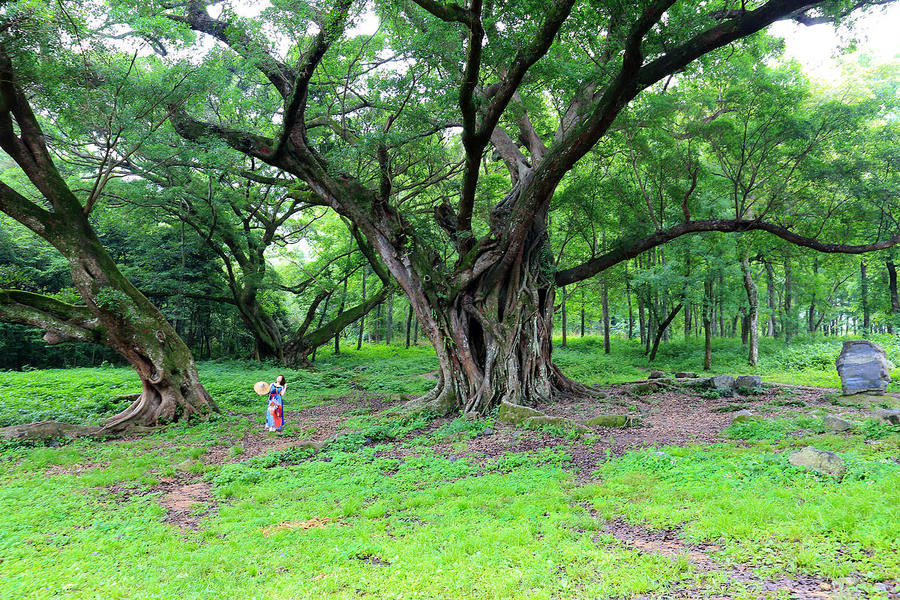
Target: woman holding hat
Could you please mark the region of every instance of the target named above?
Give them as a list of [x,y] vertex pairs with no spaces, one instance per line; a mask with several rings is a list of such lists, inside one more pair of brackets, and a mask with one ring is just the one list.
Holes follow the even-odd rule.
[[266,427],[267,431],[281,431],[284,425],[283,398],[286,388],[286,383],[283,375],[278,375],[274,383],[271,384],[268,393],[269,397],[266,418]]

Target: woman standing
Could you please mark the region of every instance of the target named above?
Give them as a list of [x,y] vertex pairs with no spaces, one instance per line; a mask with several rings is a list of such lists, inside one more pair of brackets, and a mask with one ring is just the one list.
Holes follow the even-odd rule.
[[284,425],[283,398],[286,388],[286,383],[283,375],[278,375],[274,383],[272,383],[269,392],[269,397],[266,420],[266,431],[281,431]]

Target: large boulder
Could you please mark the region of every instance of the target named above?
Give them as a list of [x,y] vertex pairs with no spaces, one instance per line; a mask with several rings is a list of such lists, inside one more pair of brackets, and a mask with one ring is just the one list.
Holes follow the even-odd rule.
[[687,378],[697,378],[697,373],[693,372],[677,372],[673,375],[678,379]]
[[866,392],[884,393],[886,387],[890,380],[889,369],[884,350],[877,345],[866,340],[844,342],[842,351],[836,361],[836,366],[842,382],[842,389],[844,396]]
[[618,428],[638,426],[641,425],[641,419],[637,417],[626,415],[598,415],[585,421],[585,425],[592,427],[614,427]]
[[792,452],[789,456],[789,461],[792,465],[813,470],[817,472],[840,478],[846,473],[846,465],[844,460],[834,452],[822,451],[810,446],[798,451]]
[[717,390],[731,390],[735,384],[735,378],[730,375],[717,375],[709,378],[705,380],[705,386]]
[[762,385],[761,377],[756,375],[741,375],[735,378],[734,385],[735,388],[756,388]]
[[661,370],[651,370],[648,379],[661,379],[665,377],[665,372]]
[[503,401],[499,407],[498,418],[503,423],[514,425],[521,424],[526,420],[533,417],[545,416],[543,413],[535,409]]

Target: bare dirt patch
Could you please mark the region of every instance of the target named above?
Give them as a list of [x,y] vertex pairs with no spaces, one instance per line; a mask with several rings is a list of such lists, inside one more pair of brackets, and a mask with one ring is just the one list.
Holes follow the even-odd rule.
[[[208,464],[220,464],[240,462],[274,451],[281,451],[293,447],[311,443],[320,444],[329,440],[337,435],[341,426],[349,417],[348,413],[374,413],[391,407],[403,402],[402,398],[372,395],[361,398],[356,396],[339,398],[334,401],[314,406],[298,411],[285,411],[285,422],[289,431],[298,432],[297,436],[265,431],[265,417],[262,411],[257,415],[244,415],[244,419],[252,426],[240,436],[230,436],[223,439],[220,445],[212,447],[203,457],[203,461]],[[239,446],[241,451],[237,454],[233,453],[231,447]]]
[[204,481],[184,482],[174,479],[161,480],[155,491],[163,492],[158,501],[167,511],[166,521],[183,529],[197,529],[200,519],[208,515],[217,505],[211,494],[211,485]]
[[[755,574],[751,565],[730,563],[724,564],[712,557],[711,553],[721,550],[717,545],[705,543],[693,545],[682,540],[677,529],[649,529],[617,519],[606,524],[605,532],[612,535],[622,546],[635,548],[646,553],[662,555],[671,558],[686,557],[698,573],[718,572],[725,575],[730,585],[737,583],[762,597],[789,597],[798,600],[808,600],[832,598],[833,584],[825,579],[802,575],[773,579],[762,578]],[[670,591],[668,598],[696,598],[700,596],[708,597],[711,591],[689,585]]]

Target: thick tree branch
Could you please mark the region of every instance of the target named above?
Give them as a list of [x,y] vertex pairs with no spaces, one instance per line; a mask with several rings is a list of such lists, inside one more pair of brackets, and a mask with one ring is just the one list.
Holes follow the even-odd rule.
[[274,86],[282,97],[286,99],[290,96],[296,74],[292,69],[275,58],[261,43],[254,39],[237,24],[212,18],[206,11],[207,2],[200,0],[191,0],[186,5],[186,15],[163,15],[168,19],[186,24],[196,31],[205,33],[223,42],[242,57],[252,62]]
[[794,245],[805,247],[824,253],[859,254],[889,248],[900,243],[900,234],[886,240],[867,244],[855,245],[826,243],[813,238],[802,236],[784,227],[771,222],[722,219],[710,219],[685,222],[671,228],[657,232],[640,240],[622,243],[618,248],[575,267],[557,272],[555,278],[556,285],[563,286],[589,278],[623,261],[631,259],[652,248],[666,243],[686,234],[704,232],[719,232],[723,233],[757,231],[765,231],[783,239]]
[[44,339],[49,345],[69,341],[90,342],[104,345],[107,341],[105,329],[100,325],[99,321],[86,306],[76,306],[67,304],[50,297],[23,291],[11,290],[0,290],[0,321],[39,327],[45,331]]

